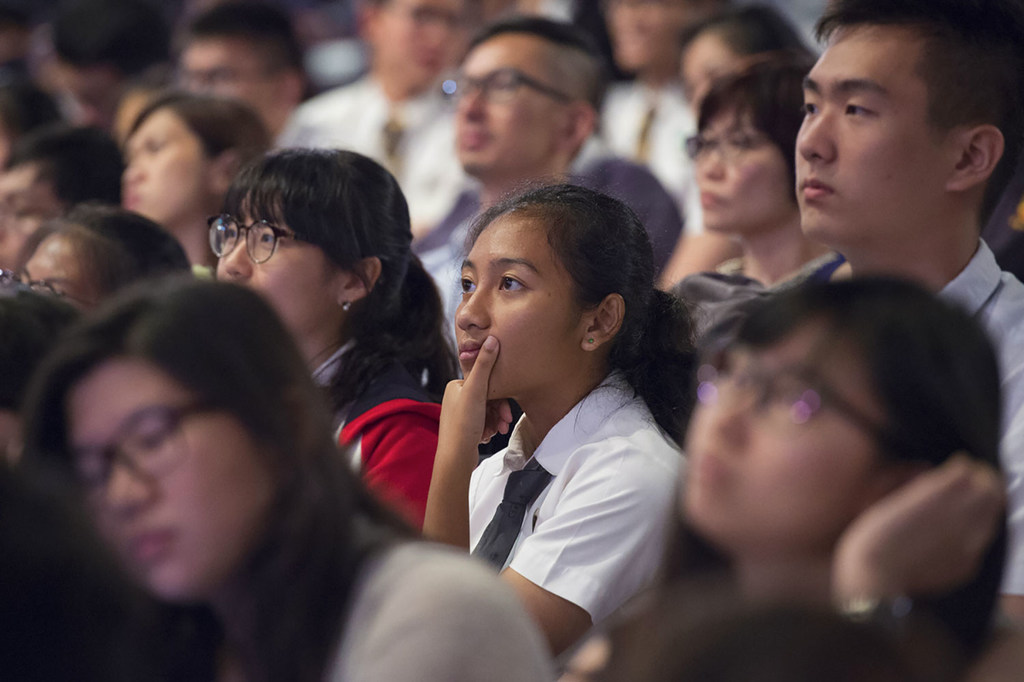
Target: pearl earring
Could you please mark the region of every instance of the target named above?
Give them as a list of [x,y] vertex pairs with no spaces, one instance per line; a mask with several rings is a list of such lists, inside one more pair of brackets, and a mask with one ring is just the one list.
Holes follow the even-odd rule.
[[342,303],[341,307],[343,311],[349,311],[351,307],[351,301],[346,301]]

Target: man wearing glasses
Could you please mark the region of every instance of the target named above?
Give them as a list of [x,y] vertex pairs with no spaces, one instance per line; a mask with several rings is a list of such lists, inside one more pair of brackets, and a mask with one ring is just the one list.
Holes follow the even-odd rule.
[[279,7],[265,2],[233,2],[215,5],[196,17],[190,25],[178,65],[178,85],[187,90],[237,98],[253,107],[274,139],[281,134],[290,116],[305,97],[306,85],[302,48],[295,34],[288,13]]
[[615,196],[633,207],[649,231],[658,268],[666,261],[681,229],[682,220],[674,200],[648,170],[602,150],[595,134],[605,77],[599,57],[587,38],[570,25],[536,17],[514,17],[490,25],[472,41],[457,78],[444,82],[444,89],[456,102],[456,153],[466,173],[479,182],[478,187],[463,193],[454,207],[437,229],[413,245],[440,288],[449,317],[453,316],[458,297],[457,286],[462,246],[471,217],[507,194],[539,182],[572,181]]
[[361,35],[370,49],[370,70],[366,77],[318,96],[299,106],[278,142],[283,146],[332,147],[355,151],[370,157],[387,167],[398,179],[408,202],[415,236],[431,229],[449,208],[464,184],[464,176],[452,152],[454,138],[451,107],[439,89],[441,75],[454,65],[464,46],[468,3],[463,0],[366,0],[361,10]]

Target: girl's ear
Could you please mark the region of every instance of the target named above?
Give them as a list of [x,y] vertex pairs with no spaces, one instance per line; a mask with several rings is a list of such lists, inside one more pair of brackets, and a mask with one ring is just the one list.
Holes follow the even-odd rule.
[[336,302],[341,306],[354,303],[366,297],[374,288],[382,272],[382,265],[379,257],[369,257],[361,260],[350,270],[339,270],[336,279]]
[[615,292],[608,295],[594,308],[584,313],[584,337],[581,342],[581,348],[585,351],[595,350],[613,339],[617,334],[623,322],[625,311],[625,305],[623,297]]

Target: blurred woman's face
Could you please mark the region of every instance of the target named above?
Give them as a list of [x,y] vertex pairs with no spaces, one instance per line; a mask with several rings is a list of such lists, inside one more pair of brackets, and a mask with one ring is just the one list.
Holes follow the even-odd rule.
[[76,384],[67,397],[70,447],[75,468],[90,497],[91,507],[101,531],[142,584],[159,597],[171,601],[210,600],[239,569],[261,534],[275,490],[272,475],[261,447],[235,416],[203,405],[202,400],[150,363],[136,359],[116,358],[99,365]]
[[53,293],[79,308],[93,308],[103,295],[90,275],[88,266],[77,251],[75,242],[63,235],[54,234],[45,238],[36,248],[25,264],[21,278],[39,291]]
[[700,103],[714,79],[738,70],[743,62],[743,57],[732,50],[726,42],[713,31],[705,31],[693,39],[682,53],[680,68],[684,93],[695,113],[699,111]]
[[698,405],[688,431],[685,450],[690,458],[680,500],[681,513],[688,524],[732,558],[764,561],[827,559],[841,533],[861,511],[892,487],[892,466],[887,466],[879,453],[874,432],[864,422],[884,424],[882,407],[873,394],[862,361],[833,343],[825,354],[819,330],[807,325],[770,349],[751,351],[739,349],[728,352],[715,373],[709,366],[701,367]]
[[734,112],[725,112],[715,117],[698,135],[700,150],[694,161],[703,214],[704,226],[708,230],[744,237],[792,223],[800,219],[794,186],[781,151],[765,134],[752,126],[746,117],[738,117]]
[[170,108],[162,108],[148,116],[126,143],[126,168],[123,175],[123,208],[135,211],[161,224],[172,233],[179,235],[183,229],[200,229],[206,217],[218,212],[222,193],[218,183],[211,181],[211,161],[205,153],[200,140]]

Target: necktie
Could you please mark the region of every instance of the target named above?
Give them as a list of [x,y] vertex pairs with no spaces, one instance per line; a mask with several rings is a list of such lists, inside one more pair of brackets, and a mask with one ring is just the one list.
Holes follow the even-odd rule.
[[548,484],[553,476],[535,460],[531,460],[523,469],[510,474],[505,487],[503,498],[472,554],[484,559],[501,570],[520,532],[527,508],[532,504]]
[[396,114],[392,114],[386,122],[382,130],[383,145],[385,157],[385,165],[396,177],[401,171],[402,158],[399,150],[404,134],[404,126]]
[[641,122],[640,129],[638,133],[634,157],[637,162],[643,163],[648,160],[650,151],[650,137],[653,125],[657,112],[656,107],[652,105],[647,110]]

